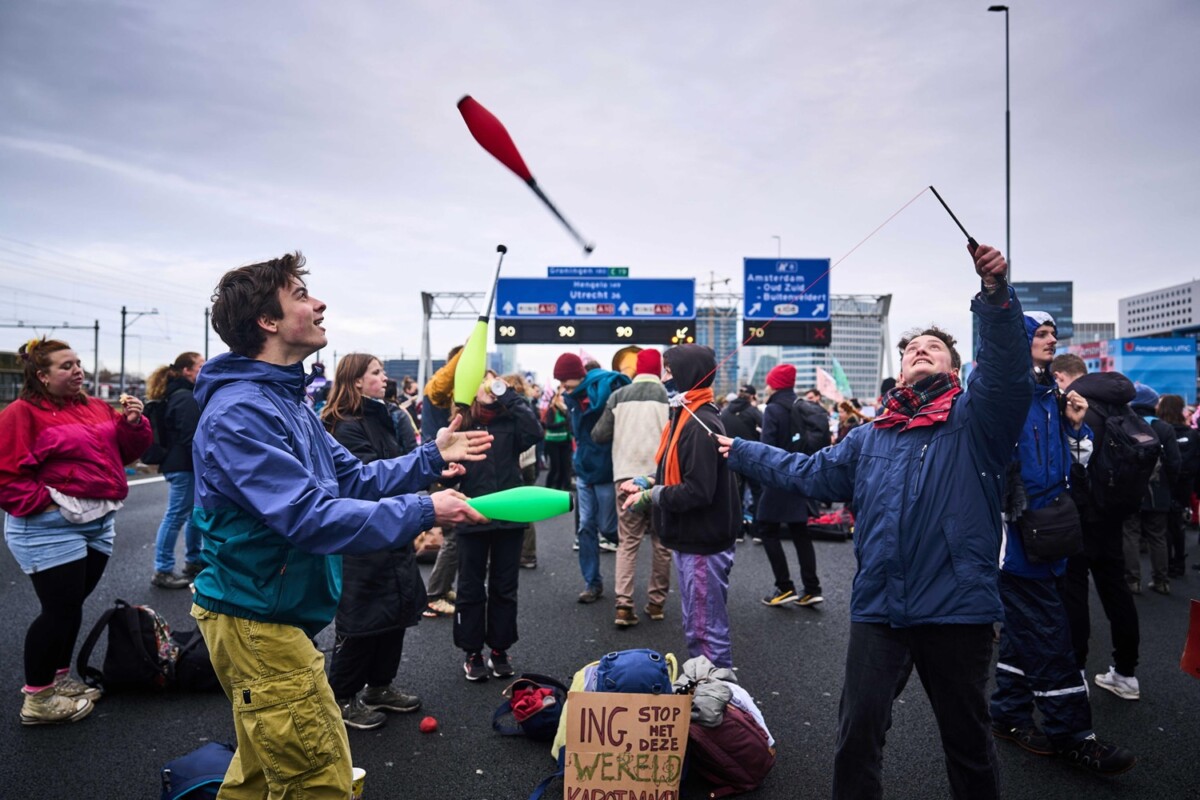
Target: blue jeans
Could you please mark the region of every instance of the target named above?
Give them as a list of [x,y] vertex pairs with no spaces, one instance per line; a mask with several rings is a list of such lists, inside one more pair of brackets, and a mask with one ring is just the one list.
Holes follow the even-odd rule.
[[201,552],[202,540],[201,532],[191,522],[194,499],[195,477],[192,471],[164,473],[169,489],[167,508],[156,537],[155,570],[159,572],[174,572],[175,558],[174,552],[180,527],[186,523],[185,536],[185,559],[188,564],[202,564]]
[[594,484],[587,484],[577,479],[576,485],[579,514],[579,560],[582,576],[588,589],[602,589],[603,582],[599,566],[599,532],[615,532],[617,528],[615,486],[611,481]]
[[985,800],[999,797],[999,775],[986,695],[993,646],[991,625],[945,624],[896,629],[884,624],[852,622],[835,747],[833,798],[882,798],[883,747],[886,733],[891,726],[893,701],[902,691],[915,665],[937,721],[948,772],[951,796],[957,799]]

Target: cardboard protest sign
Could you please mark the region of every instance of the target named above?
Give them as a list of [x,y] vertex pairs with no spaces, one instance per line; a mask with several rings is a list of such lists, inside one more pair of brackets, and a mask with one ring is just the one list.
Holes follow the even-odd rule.
[[571,692],[567,706],[567,735],[564,782],[564,800],[678,800],[680,779],[688,738],[692,697],[687,695],[662,695],[601,692]]
[[1200,601],[1193,599],[1190,604],[1190,621],[1188,634],[1180,666],[1181,670],[1194,677],[1200,678]]

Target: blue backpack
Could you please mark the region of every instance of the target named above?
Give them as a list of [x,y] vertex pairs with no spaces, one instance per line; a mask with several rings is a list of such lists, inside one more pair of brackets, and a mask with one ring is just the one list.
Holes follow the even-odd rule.
[[673,694],[672,682],[666,660],[659,652],[650,649],[640,648],[608,653],[601,659],[597,668],[595,691],[608,692],[659,694]]
[[209,742],[190,753],[167,763],[163,768],[161,774],[162,787],[161,800],[215,800],[236,748],[230,743]]

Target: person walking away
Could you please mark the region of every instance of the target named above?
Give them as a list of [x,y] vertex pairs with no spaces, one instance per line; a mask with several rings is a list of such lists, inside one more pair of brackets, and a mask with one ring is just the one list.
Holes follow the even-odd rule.
[[[151,584],[164,589],[185,589],[203,568],[200,530],[191,522],[195,483],[191,454],[192,439],[201,413],[193,395],[195,381],[206,360],[197,352],[186,352],[178,356],[172,364],[155,370],[147,380],[147,399],[167,402],[162,418],[165,424],[159,439],[167,444],[167,454],[158,468],[168,486],[167,508],[156,535],[154,569]],[[175,574],[175,549],[181,525],[185,532],[185,559],[182,574]]]
[[196,578],[192,613],[203,636],[218,680],[231,704],[238,745],[219,792],[222,800],[260,800],[265,797],[348,797],[351,785],[351,757],[346,729],[325,671],[324,659],[311,640],[334,619],[342,589],[342,555],[357,555],[404,546],[433,525],[484,521],[458,493],[449,490],[421,496],[412,493],[462,472],[461,462],[482,459],[491,440],[482,432],[459,432],[453,422],[411,455],[364,464],[331,437],[304,401],[304,359],[328,344],[323,324],[326,304],[307,293],[303,256],[299,252],[226,272],[214,290],[212,325],[231,350],[214,357],[197,378],[196,395],[202,414],[192,446],[197,483],[195,521],[203,532],[205,568]]
[[1019,301],[1005,280],[1006,264],[998,250],[984,244],[970,250],[983,287],[971,302],[982,343],[965,393],[957,377],[962,364],[952,336],[935,326],[900,339],[900,383],[885,399],[886,411],[869,425],[860,425],[841,443],[809,455],[719,436],[718,440],[732,467],[777,487],[827,501],[856,499],[855,549],[858,562],[851,597],[851,623],[833,766],[833,798],[882,798],[884,740],[892,718],[891,709],[915,666],[938,722],[952,797],[976,800],[999,797],[999,773],[986,696],[993,649],[993,625],[1003,617],[997,577],[1002,533],[1000,519],[1004,474],[1023,425],[1032,395],[1030,352]]
[[123,394],[119,411],[83,391],[84,373],[79,357],[66,341],[34,338],[18,349],[24,379],[18,398],[0,413],[0,506],[5,512],[5,540],[20,569],[29,576],[41,608],[25,633],[21,724],[34,725],[77,722],[90,714],[101,692],[70,677],[70,663],[81,623],[83,604],[98,584],[113,550],[115,514],[129,491],[123,466],[136,460],[152,443],[152,432],[140,399]]
[[[456,610],[454,617],[454,644],[465,653],[463,668],[467,681],[480,682],[491,676],[500,679],[511,678],[514,673],[508,652],[518,640],[517,620],[520,561],[525,528],[524,524],[490,520],[458,527],[459,559]],[[542,428],[525,397],[488,371],[469,409],[457,409],[465,430],[485,432],[494,438],[486,461],[470,464],[457,482],[462,491],[472,498],[524,485],[518,458],[543,435]],[[483,654],[485,647],[490,650],[486,660]]]
[[[623,506],[627,494],[620,486],[634,478],[654,473],[658,440],[668,420],[668,399],[661,381],[662,357],[657,349],[649,348],[637,351],[633,382],[614,391],[592,431],[592,441],[603,444],[611,442],[616,503]],[[638,552],[643,541],[649,538],[651,549],[651,569],[644,612],[652,620],[663,620],[666,597],[670,587],[671,554],[652,531],[648,513],[618,513],[619,548],[616,557],[614,586],[616,603],[614,624],[619,627],[630,627],[639,623],[633,598]]]
[[593,441],[591,433],[613,391],[630,383],[630,379],[620,373],[597,368],[587,371],[580,357],[571,353],[564,353],[556,360],[553,377],[560,382],[576,442],[573,464],[576,477],[577,506],[579,514],[578,530],[579,562],[585,587],[578,597],[579,603],[593,603],[603,597],[603,583],[599,564],[600,536],[609,532],[616,533],[618,527],[613,477],[612,446]]
[[[342,593],[335,616],[336,636],[328,680],[346,726],[366,731],[386,724],[385,711],[405,713],[417,710],[422,705],[418,696],[401,691],[392,685],[401,662],[406,629],[417,625],[428,600],[411,543],[387,550],[342,556]],[[407,413],[384,402],[389,382],[379,359],[366,353],[349,353],[338,361],[333,388],[320,416],[325,427],[337,441],[364,464],[403,456],[392,408],[401,416],[400,424],[413,428]]]
[[1185,561],[1186,551],[1184,531],[1185,525],[1185,511],[1190,508],[1190,501],[1200,470],[1200,434],[1188,424],[1184,415],[1185,403],[1183,398],[1176,394],[1165,394],[1160,396],[1157,408],[1158,418],[1172,426],[1179,451],[1181,464],[1179,474],[1171,488],[1171,508],[1168,514],[1167,542],[1168,546],[1168,578],[1181,578],[1185,576]]
[[[1113,662],[1108,672],[1095,675],[1094,683],[1126,700],[1140,699],[1140,685],[1135,674],[1139,656],[1140,634],[1137,610],[1124,575],[1123,528],[1128,513],[1098,508],[1087,474],[1072,483],[1072,493],[1080,512],[1083,535],[1083,552],[1069,557],[1066,572],[1060,582],[1060,590],[1068,615],[1077,669],[1086,671],[1091,631],[1088,581],[1089,573],[1110,626]],[[1120,372],[1087,373],[1085,362],[1073,353],[1055,357],[1051,365],[1052,374],[1062,393],[1076,392],[1089,402],[1085,422],[1095,436],[1092,459],[1096,459],[1104,445],[1103,431],[1106,417],[1121,411],[1135,396],[1134,384]]]
[[542,419],[545,431],[545,447],[549,465],[546,481],[547,488],[569,491],[572,489],[571,481],[572,473],[572,434],[570,429],[569,412],[565,404],[563,387],[560,385],[555,391],[543,414]]
[[[998,738],[1010,740],[1035,755],[1057,755],[1075,765],[1110,776],[1132,769],[1137,759],[1128,749],[1099,741],[1094,733],[1086,681],[1074,665],[1069,626],[1055,580],[1066,572],[1066,556],[1047,562],[1030,559],[1020,525],[1022,516],[1072,502],[1069,493],[1072,456],[1092,434],[1083,424],[1088,402],[1077,394],[1061,395],[1048,370],[1057,344],[1054,318],[1042,311],[1027,311],[1024,318],[1033,364],[1034,395],[1008,471],[1005,535],[999,584],[1004,613],[991,707],[992,733]],[[1033,715],[1035,705],[1042,715],[1042,728],[1037,727]]]
[[[741,385],[735,398],[729,402],[720,415],[722,423],[728,435],[732,438],[742,438],[748,441],[759,441],[762,425],[762,412],[757,406],[757,388],[750,384]],[[740,544],[745,535],[752,532],[762,488],[757,482],[735,473],[739,501],[743,512],[743,519],[737,540]]]
[[689,657],[705,656],[717,667],[733,668],[732,641],[727,604],[730,574],[734,563],[736,533],[741,522],[735,482],[724,458],[720,457],[713,436],[725,433],[713,400],[712,385],[716,371],[715,353],[708,347],[690,344],[673,347],[664,352],[664,377],[673,378],[680,392],[660,437],[653,480],[645,476],[624,483],[620,488],[625,495],[622,512],[627,514],[651,510],[653,524],[663,545],[671,551],[679,581],[683,628]]
[[[817,572],[815,550],[807,525],[809,515],[807,498],[788,491],[764,484],[757,511],[756,530],[770,563],[776,587],[774,591],[762,599],[763,605],[779,607],[793,602],[803,606],[812,606],[824,602]],[[767,374],[767,399],[763,413],[761,443],[790,452],[798,452],[806,434],[793,423],[794,413],[796,368],[789,364],[779,364]],[[790,573],[781,538],[785,535],[792,539],[797,555],[803,587],[802,593],[797,595]],[[828,420],[822,409],[821,416]]]
[[1123,548],[1125,564],[1125,578],[1131,592],[1136,595],[1141,594],[1141,561],[1140,548],[1143,538],[1148,548],[1153,578],[1146,588],[1164,595],[1170,594],[1167,535],[1168,519],[1172,504],[1172,488],[1180,475],[1181,457],[1174,427],[1157,417],[1158,394],[1149,386],[1135,382],[1135,397],[1129,406],[1150,424],[1160,443],[1162,450],[1158,466],[1151,478],[1140,509],[1125,518],[1123,532]]

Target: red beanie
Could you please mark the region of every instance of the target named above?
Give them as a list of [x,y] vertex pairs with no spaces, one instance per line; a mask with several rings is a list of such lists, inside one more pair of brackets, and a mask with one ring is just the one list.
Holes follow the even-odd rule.
[[649,348],[639,351],[636,358],[636,375],[647,374],[651,374],[657,377],[661,376],[662,370],[662,359],[659,351],[653,348]]
[[553,372],[553,377],[560,382],[573,379],[582,380],[587,376],[581,358],[577,355],[570,353],[564,353],[556,361]]
[[796,369],[793,365],[787,364],[780,364],[771,369],[767,376],[767,385],[772,388],[777,390],[788,389],[794,389],[796,378]]

